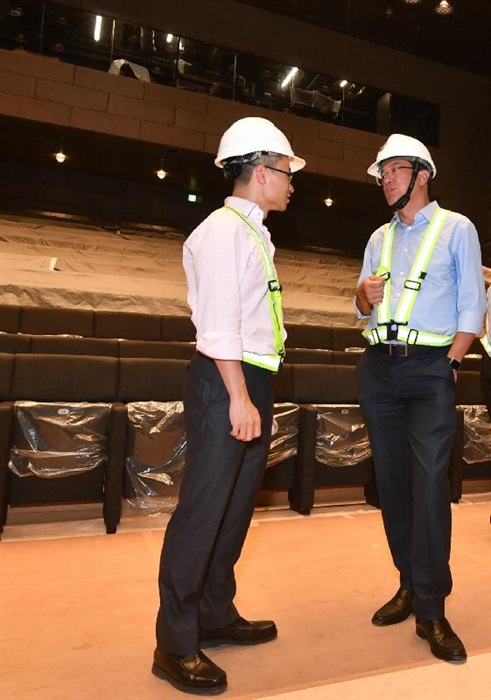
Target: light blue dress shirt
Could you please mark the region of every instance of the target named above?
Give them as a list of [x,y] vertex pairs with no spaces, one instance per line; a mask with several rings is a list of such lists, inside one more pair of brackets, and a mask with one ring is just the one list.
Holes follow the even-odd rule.
[[[481,248],[475,227],[468,218],[458,213],[449,212],[429,262],[427,274],[417,295],[408,326],[417,330],[440,335],[453,335],[457,332],[481,334],[486,306],[486,297],[482,266]],[[418,212],[412,225],[403,224],[397,212],[394,217],[396,221],[393,243],[391,273],[391,317],[393,318],[403,290],[405,281],[409,275],[418,250],[426,232],[429,223],[438,206],[437,202],[433,201]],[[377,229],[370,238],[365,251],[363,264],[358,284],[371,275],[376,275],[380,264],[385,225]],[[357,308],[358,318],[368,318],[367,329],[377,327],[377,307],[374,307],[369,317],[364,316]]]

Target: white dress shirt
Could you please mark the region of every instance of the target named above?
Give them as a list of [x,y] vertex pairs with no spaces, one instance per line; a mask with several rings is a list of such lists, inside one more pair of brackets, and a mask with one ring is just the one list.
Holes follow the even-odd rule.
[[[215,210],[196,228],[185,242],[183,252],[183,263],[188,285],[188,303],[192,312],[192,320],[197,330],[197,350],[214,359],[242,360],[243,352],[247,352],[267,355],[275,353],[274,333],[268,296],[267,277],[259,248],[250,229],[235,212],[224,209]],[[239,197],[228,197],[224,202],[245,214],[262,234],[272,257],[275,251],[269,231],[263,224],[264,214],[257,204]],[[283,328],[283,339],[287,337]]]

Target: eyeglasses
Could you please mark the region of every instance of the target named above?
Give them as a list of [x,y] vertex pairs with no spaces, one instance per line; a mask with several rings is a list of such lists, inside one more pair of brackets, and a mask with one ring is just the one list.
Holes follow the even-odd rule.
[[385,172],[378,176],[375,180],[380,187],[388,177],[394,177],[398,171],[404,169],[408,169],[413,170],[413,166],[394,165],[385,169]]
[[271,166],[267,165],[264,165],[265,168],[281,173],[286,174],[289,179],[290,183],[291,181],[294,173]]

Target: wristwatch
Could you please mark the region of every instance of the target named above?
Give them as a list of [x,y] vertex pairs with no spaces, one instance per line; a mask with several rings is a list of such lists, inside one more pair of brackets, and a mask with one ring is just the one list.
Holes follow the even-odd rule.
[[452,369],[452,370],[457,371],[461,368],[462,362],[454,358],[448,357],[449,363]]

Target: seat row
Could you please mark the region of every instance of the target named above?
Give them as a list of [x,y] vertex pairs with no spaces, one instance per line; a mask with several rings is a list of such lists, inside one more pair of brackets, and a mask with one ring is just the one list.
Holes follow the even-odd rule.
[[[127,464],[134,456],[128,407],[137,402],[181,402],[188,361],[175,359],[94,357],[81,355],[15,354],[2,353],[0,358],[0,525],[5,524],[9,505],[94,501],[101,501],[107,532],[115,532],[120,518],[123,493],[129,494]],[[274,379],[275,404],[289,403],[298,408],[295,448],[266,470],[262,489],[287,490],[291,508],[303,514],[309,513],[313,505],[315,489],[328,486],[355,485],[365,486],[366,499],[376,505],[376,491],[371,456],[364,453],[359,461],[334,461],[334,467],[322,457],[325,452],[339,447],[341,435],[332,434],[327,441],[323,431],[323,406],[335,407],[346,422],[353,407],[358,410],[358,393],[356,369],[353,365],[308,364],[293,363],[285,366]],[[29,455],[34,458],[36,450],[46,450],[46,445],[34,445],[26,438],[19,412],[19,402],[42,403],[51,414],[48,433],[54,445],[47,456],[49,464],[55,461],[53,453],[66,452],[65,443],[68,427],[72,424],[75,405],[80,403],[103,406],[108,410],[100,418],[98,431],[88,429],[103,436],[104,458],[91,469],[80,470],[68,477],[48,478],[29,468]],[[460,412],[459,430],[449,471],[454,502],[460,498],[466,470],[463,460],[464,438],[464,420]],[[484,404],[479,373],[463,371],[457,385],[457,404]],[[24,472],[12,468],[14,452],[22,455]],[[352,420],[358,426],[363,422],[358,411]],[[36,431],[27,429],[28,439]],[[84,445],[92,440],[84,436]]]
[[[174,357],[188,359],[193,350],[187,346],[165,345],[169,343],[193,343],[195,339],[195,329],[189,316],[177,315],[164,315],[70,308],[23,306],[0,304],[0,352],[36,352],[118,356]],[[359,327],[338,326],[314,324],[291,323],[287,321],[285,325],[288,335],[287,348],[343,351],[350,348],[364,348],[367,344]],[[479,354],[482,349],[477,339],[469,352]],[[119,339],[131,341],[122,345],[118,343]],[[309,362],[315,362],[315,358],[309,358]]]

